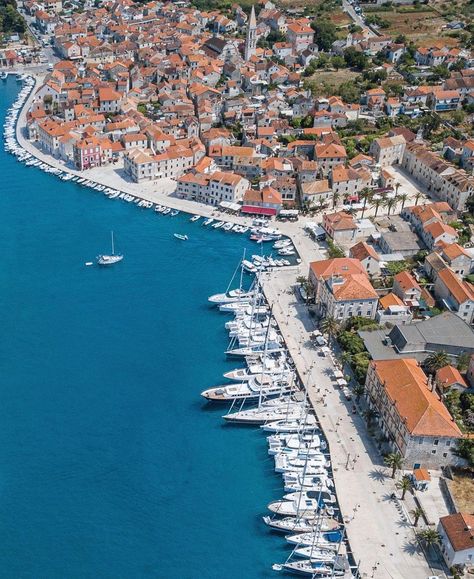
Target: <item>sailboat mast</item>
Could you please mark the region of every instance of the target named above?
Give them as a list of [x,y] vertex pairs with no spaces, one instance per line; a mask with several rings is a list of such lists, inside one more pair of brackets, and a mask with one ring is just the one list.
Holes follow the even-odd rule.
[[111,235],[112,249],[112,255],[114,255],[114,236],[113,231],[111,231]]

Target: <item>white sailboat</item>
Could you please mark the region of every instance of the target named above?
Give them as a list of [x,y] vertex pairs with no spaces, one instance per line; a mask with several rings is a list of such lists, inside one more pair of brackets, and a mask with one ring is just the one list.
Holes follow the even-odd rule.
[[112,230],[111,235],[111,242],[112,252],[110,255],[106,254],[102,254],[97,256],[97,261],[98,265],[106,266],[115,264],[123,259],[123,254],[115,254],[114,243],[114,235]]

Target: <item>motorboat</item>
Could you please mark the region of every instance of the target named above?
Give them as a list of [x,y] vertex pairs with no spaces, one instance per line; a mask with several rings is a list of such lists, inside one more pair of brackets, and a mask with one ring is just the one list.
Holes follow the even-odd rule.
[[97,261],[98,265],[105,266],[112,265],[123,260],[124,255],[120,254],[115,254],[114,245],[114,236],[112,231],[111,233],[111,240],[112,252],[110,255],[106,254],[102,254],[97,256]]
[[179,233],[174,233],[173,236],[178,239],[183,241],[187,241],[188,240],[188,236],[187,235],[177,234]]
[[209,389],[200,394],[208,400],[225,402],[231,400],[238,400],[245,399],[249,401],[257,399],[260,397],[265,398],[280,396],[284,394],[289,393],[291,388],[288,382],[275,380],[266,375],[259,377],[256,376],[247,382],[225,385]]
[[173,210],[170,212],[170,216],[173,217],[177,216],[179,213],[179,211],[177,210]]
[[254,290],[250,291],[245,291],[241,289],[235,289],[225,293],[215,294],[209,297],[208,301],[215,304],[222,304],[252,300],[256,295]]
[[201,216],[197,215],[195,215],[190,218],[191,223],[192,222],[195,222],[201,219]]
[[214,222],[214,219],[212,218],[207,218],[203,223],[204,226],[207,226]]

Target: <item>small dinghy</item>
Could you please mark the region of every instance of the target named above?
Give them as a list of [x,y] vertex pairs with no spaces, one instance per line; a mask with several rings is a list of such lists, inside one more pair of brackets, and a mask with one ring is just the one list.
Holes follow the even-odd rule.
[[177,233],[173,233],[174,237],[180,240],[184,241],[188,240],[188,236],[186,235],[179,234]]

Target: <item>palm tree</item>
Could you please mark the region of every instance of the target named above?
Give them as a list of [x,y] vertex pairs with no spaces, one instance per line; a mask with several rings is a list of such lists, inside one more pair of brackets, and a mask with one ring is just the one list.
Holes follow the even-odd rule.
[[346,364],[350,364],[352,357],[350,353],[345,351],[341,353],[340,357],[340,361],[343,368]]
[[361,397],[365,392],[365,386],[362,384],[357,384],[353,390],[356,398],[356,403],[358,403]]
[[450,364],[450,358],[448,354],[444,351],[440,351],[438,352],[434,352],[427,357],[425,361],[425,366],[429,371],[433,373],[442,368]]
[[412,490],[413,486],[413,484],[411,478],[406,475],[404,475],[396,484],[397,488],[402,491],[401,500],[404,500],[406,492]]
[[395,197],[399,196],[398,195],[398,191],[401,185],[399,182],[396,182],[395,185]]
[[422,194],[421,191],[417,191],[416,195],[415,196],[415,206],[418,205],[418,202]]
[[403,463],[403,457],[398,453],[390,453],[384,457],[384,461],[386,465],[392,469],[391,478],[395,478],[396,471],[402,467]]
[[438,532],[433,528],[428,527],[422,530],[417,533],[418,538],[424,543],[426,547],[430,548],[436,546],[440,541],[440,536]]
[[366,207],[368,200],[370,203],[372,195],[372,192],[370,188],[366,187],[359,193],[359,199],[362,199],[364,202],[361,217],[363,219],[366,208]]
[[396,206],[398,200],[397,197],[391,197],[387,199],[386,199],[383,204],[387,209],[387,215],[390,215],[391,210]]
[[340,198],[340,194],[334,191],[333,194],[332,198],[333,200],[333,208],[335,208]]
[[409,197],[409,196],[407,193],[403,193],[398,196],[398,201],[400,201],[402,202],[401,211],[403,211],[405,204]]
[[366,418],[368,428],[370,428],[374,419],[378,416],[378,415],[377,411],[370,407],[365,410],[364,414],[365,420]]
[[383,203],[383,199],[380,197],[378,196],[372,200],[372,207],[376,208],[375,209],[375,214],[374,216],[376,217],[378,213],[378,211],[380,207]]
[[414,519],[414,527],[417,527],[419,520],[424,514],[424,512],[422,508],[421,507],[417,507],[409,512]]
[[333,317],[329,316],[324,319],[321,323],[320,326],[323,333],[327,334],[329,342],[338,332],[339,328],[339,324],[337,320]]

